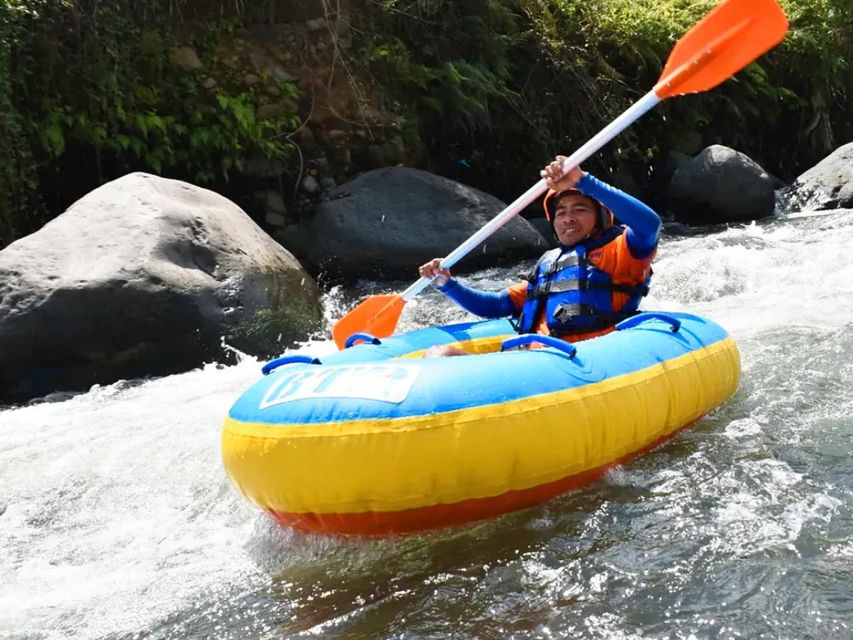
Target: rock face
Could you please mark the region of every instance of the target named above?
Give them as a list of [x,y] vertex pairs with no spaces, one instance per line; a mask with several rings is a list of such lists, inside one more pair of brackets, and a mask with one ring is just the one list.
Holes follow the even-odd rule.
[[319,327],[321,316],[318,288],[294,258],[256,226],[242,210],[221,195],[178,181],[134,172],[88,194],[45,227],[0,251],[0,401],[17,401],[62,389],[73,390],[122,378],[171,373],[223,358],[220,339],[239,349],[261,356],[279,352],[281,343],[298,338]]
[[839,148],[816,165],[799,176],[790,187],[783,189],[780,195],[780,205],[787,210],[822,210],[842,208],[853,208],[853,141]]
[[[416,278],[418,265],[432,258],[446,255],[472,235],[506,206],[492,196],[453,181],[420,170],[402,167],[391,167],[370,171],[332,191],[329,200],[320,205],[313,221],[306,253],[317,267],[335,277],[347,279],[380,274],[385,277]],[[517,216],[464,258],[456,267],[457,271],[471,270],[505,261],[537,257],[548,247],[539,233],[522,218]]]
[[678,221],[694,224],[706,224],[749,221],[772,215],[775,203],[773,179],[756,163],[744,154],[720,145],[714,145],[707,148],[694,158],[680,165],[674,174],[668,190],[669,204]]

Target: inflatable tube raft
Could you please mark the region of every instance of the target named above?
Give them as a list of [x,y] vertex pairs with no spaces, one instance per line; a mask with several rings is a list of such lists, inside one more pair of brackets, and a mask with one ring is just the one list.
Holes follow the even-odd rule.
[[[264,366],[266,376],[245,392],[232,407],[223,427],[222,446],[225,469],[243,494],[283,524],[310,531],[347,534],[383,534],[413,531],[467,522],[525,508],[601,477],[608,469],[654,447],[729,398],[739,385],[740,361],[737,347],[722,327],[690,314],[643,313],[621,323],[616,332],[574,345],[542,336],[517,336],[505,319],[418,330],[380,341],[366,336],[352,336],[349,348],[319,360],[303,355],[281,357]],[[421,359],[424,348],[434,344],[458,344],[477,356]],[[530,344],[539,348],[508,350]]]

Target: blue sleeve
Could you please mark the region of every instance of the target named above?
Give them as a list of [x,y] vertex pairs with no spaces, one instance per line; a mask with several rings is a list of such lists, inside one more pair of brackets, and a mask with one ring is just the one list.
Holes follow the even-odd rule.
[[661,224],[661,220],[658,214],[644,203],[630,195],[586,173],[577,184],[577,188],[584,194],[597,200],[610,210],[619,221],[628,227],[627,238],[628,247],[635,258],[644,258],[651,254],[657,245]]
[[454,278],[450,278],[445,284],[437,288],[443,293],[461,307],[472,314],[485,318],[499,318],[511,316],[517,312],[506,289],[500,292],[485,292],[464,285]]

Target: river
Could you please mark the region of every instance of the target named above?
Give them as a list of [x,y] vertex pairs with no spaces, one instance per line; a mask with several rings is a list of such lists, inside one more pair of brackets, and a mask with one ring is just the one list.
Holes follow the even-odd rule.
[[[853,637],[853,224],[853,211],[782,220],[663,240],[646,309],[685,310],[709,316],[729,330],[742,350],[743,376],[740,390],[728,403],[652,453],[613,471],[601,482],[538,507],[469,526],[391,539],[327,538],[282,530],[236,493],[224,475],[219,446],[221,422],[234,399],[260,375],[259,362],[247,357],[233,367],[210,365],[188,373],[145,381],[127,381],[0,412],[0,639],[74,639],[471,638],[848,638]],[[407,305],[402,330],[468,317],[433,291]],[[327,315],[336,316],[367,291],[403,289],[408,283],[361,283],[355,290],[334,290],[326,301]],[[475,273],[468,281],[497,290],[530,265]],[[319,356],[335,347],[320,338],[299,349]]]

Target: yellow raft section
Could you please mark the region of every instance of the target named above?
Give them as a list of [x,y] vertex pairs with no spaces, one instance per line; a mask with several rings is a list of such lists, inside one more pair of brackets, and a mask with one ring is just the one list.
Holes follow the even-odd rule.
[[655,446],[725,401],[738,387],[741,360],[735,343],[728,337],[710,345],[637,371],[587,385],[521,399],[433,415],[301,425],[270,425],[226,419],[222,442],[224,463],[243,494],[283,522],[316,531],[369,534],[411,530],[464,522],[534,504],[602,475],[609,468]]

